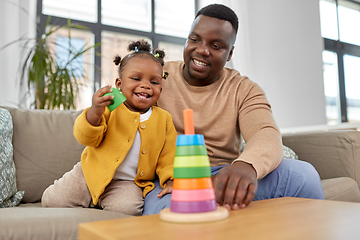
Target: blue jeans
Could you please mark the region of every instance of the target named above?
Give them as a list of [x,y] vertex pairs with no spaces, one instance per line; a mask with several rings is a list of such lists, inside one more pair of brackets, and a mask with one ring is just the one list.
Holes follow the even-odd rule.
[[[324,195],[319,175],[312,165],[306,162],[292,159],[282,159],[280,165],[273,171],[263,178],[258,181],[258,188],[255,196],[254,201],[273,198],[286,197],[296,197],[318,199],[324,199]],[[158,214],[162,209],[170,207],[171,198],[171,194],[167,194],[161,198],[157,198],[158,193],[162,190],[157,179],[155,182],[155,189],[148,193],[144,200],[143,215]],[[211,167],[212,175],[217,175],[220,169],[225,166]]]

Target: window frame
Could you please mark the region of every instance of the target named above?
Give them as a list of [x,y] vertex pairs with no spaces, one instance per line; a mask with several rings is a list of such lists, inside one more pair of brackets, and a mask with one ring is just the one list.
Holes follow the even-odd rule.
[[[324,50],[333,52],[337,54],[338,68],[339,93],[340,111],[340,119],[337,120],[341,123],[348,122],[347,105],[346,93],[345,86],[345,82],[344,59],[344,55],[350,55],[360,57],[360,46],[343,42],[339,40],[335,40],[326,38],[322,38],[324,39]],[[337,22],[338,34],[340,34],[339,27],[338,6],[338,0],[334,0],[335,4],[336,4]],[[355,1],[351,0],[345,0],[347,1],[360,6],[360,2]]]
[[[159,42],[164,42],[183,45],[185,44],[186,38],[171,36],[155,33],[155,0],[151,0],[151,32],[130,29],[108,25],[101,23],[101,6],[102,0],[97,0],[97,23],[89,22],[76,19],[70,19],[72,23],[83,26],[88,28],[88,31],[92,32],[94,36],[94,42],[96,43],[101,42],[101,32],[106,31],[125,34],[132,35],[138,35],[146,37],[151,39],[154,50],[158,47]],[[49,15],[43,14],[42,11],[42,0],[37,0],[37,19],[39,27],[37,31],[37,37],[41,36],[44,32],[46,23]],[[101,68],[101,56],[94,54],[94,63],[95,65],[93,74],[94,78],[94,84],[93,88],[94,92],[101,87],[101,72],[96,70]],[[67,24],[67,18],[60,17],[56,16],[51,16],[49,24],[62,26]],[[195,8],[195,15],[198,10],[199,0],[194,0]],[[101,45],[95,49],[101,54]]]

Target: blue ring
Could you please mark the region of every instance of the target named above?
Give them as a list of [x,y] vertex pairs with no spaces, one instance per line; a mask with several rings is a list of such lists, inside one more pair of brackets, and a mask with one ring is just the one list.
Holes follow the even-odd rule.
[[204,136],[201,134],[195,134],[193,135],[178,135],[177,138],[176,146],[180,146],[195,145],[205,145]]

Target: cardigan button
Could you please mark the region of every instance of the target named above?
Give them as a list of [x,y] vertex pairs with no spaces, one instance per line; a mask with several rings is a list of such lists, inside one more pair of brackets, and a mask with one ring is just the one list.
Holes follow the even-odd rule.
[[143,175],[144,177],[144,172],[142,170],[139,175],[142,177]]
[[146,125],[145,124],[141,124],[140,128],[141,126],[141,129],[145,129],[146,127]]
[[146,153],[146,149],[142,149],[142,153],[145,154]]

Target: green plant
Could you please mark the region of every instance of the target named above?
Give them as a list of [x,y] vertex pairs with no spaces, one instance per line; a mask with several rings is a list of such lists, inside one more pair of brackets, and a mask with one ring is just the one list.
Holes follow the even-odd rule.
[[[63,26],[49,26],[50,16],[49,16],[45,27],[45,31],[41,36],[36,39],[35,44],[29,39],[19,39],[8,44],[0,49],[0,50],[11,44],[21,41],[25,41],[22,50],[26,52],[24,60],[20,64],[20,81],[22,85],[26,75],[27,79],[28,92],[33,84],[35,91],[35,99],[34,104],[36,109],[76,109],[76,98],[79,92],[79,88],[82,84],[78,80],[85,77],[84,73],[75,62],[78,58],[91,49],[95,48],[102,43],[97,43],[89,47],[82,46],[79,50],[73,46],[71,40],[71,28],[82,29],[88,29],[82,26],[73,24],[68,18],[67,24]],[[63,28],[66,28],[68,33],[68,42],[65,46],[51,39],[51,35]],[[67,61],[64,63],[58,63],[58,57],[52,48],[54,45],[67,51]]]

